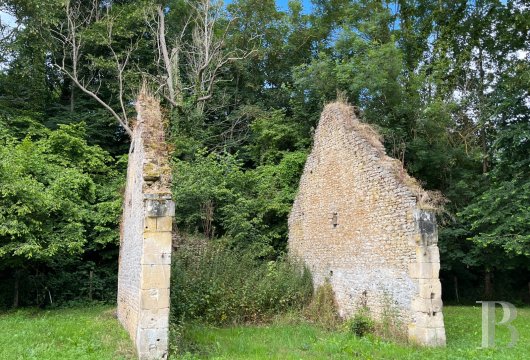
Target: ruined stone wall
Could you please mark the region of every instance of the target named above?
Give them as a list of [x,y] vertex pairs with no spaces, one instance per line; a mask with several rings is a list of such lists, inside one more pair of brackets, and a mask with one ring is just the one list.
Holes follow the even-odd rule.
[[425,195],[417,183],[402,170],[399,162],[385,155],[384,148],[373,130],[357,120],[353,108],[341,103],[326,105],[315,134],[314,146],[305,166],[298,193],[289,218],[289,254],[303,260],[311,268],[316,288],[328,279],[333,287],[341,316],[349,317],[361,307],[367,306],[373,316],[379,319],[390,316],[411,340],[425,345],[445,345],[440,282],[438,276],[440,267],[435,214],[420,207],[420,198]]
[[129,333],[135,344],[140,359],[165,359],[167,355],[168,343],[170,268],[171,257],[172,221],[174,213],[174,205],[171,199],[170,184],[170,170],[168,164],[168,152],[164,137],[164,130],[158,102],[154,98],[142,93],[137,100],[137,122],[134,128],[129,156],[121,233],[118,285],[118,318]]

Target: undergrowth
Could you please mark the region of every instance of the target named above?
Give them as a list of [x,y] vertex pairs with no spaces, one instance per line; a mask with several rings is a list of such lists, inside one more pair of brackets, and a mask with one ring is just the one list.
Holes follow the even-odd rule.
[[171,295],[172,323],[177,324],[181,322],[198,321],[216,325],[224,325],[268,321],[276,314],[295,309],[301,309],[309,302],[312,292],[312,279],[308,269],[296,262],[283,258],[273,261],[265,261],[257,259],[249,252],[232,250],[212,241],[207,247],[201,250],[179,249],[174,256],[172,267],[172,284]]
[[309,305],[304,309],[303,314],[306,319],[326,329],[331,330],[338,328],[342,321],[338,313],[334,292],[329,281],[325,281],[325,283],[317,288],[313,297]]

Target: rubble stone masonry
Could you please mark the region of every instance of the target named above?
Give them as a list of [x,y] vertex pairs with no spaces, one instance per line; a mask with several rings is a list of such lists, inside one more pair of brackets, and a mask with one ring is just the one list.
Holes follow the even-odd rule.
[[423,205],[421,199],[427,193],[403,170],[400,162],[387,156],[379,139],[370,127],[358,121],[353,108],[341,103],[333,103],[324,109],[314,137],[314,146],[305,166],[296,198],[289,219],[289,251],[292,256],[302,259],[312,271],[315,288],[327,281],[332,284],[341,317],[351,316],[362,307],[367,307],[374,318],[380,320],[389,315],[412,342],[435,346],[445,345],[445,336],[439,275],[440,265],[435,214]]
[[166,359],[168,348],[169,301],[172,225],[174,213],[174,204],[171,199],[170,182],[170,174],[167,145],[164,140],[164,130],[158,101],[142,92],[136,103],[137,121],[134,127],[129,157],[121,230],[121,237],[118,284],[118,318],[129,333],[136,346],[139,359]]

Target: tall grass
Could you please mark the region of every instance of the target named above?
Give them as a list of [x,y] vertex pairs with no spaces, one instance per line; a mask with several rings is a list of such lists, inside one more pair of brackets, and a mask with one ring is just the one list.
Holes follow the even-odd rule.
[[327,281],[317,288],[313,297],[308,306],[304,309],[303,314],[307,320],[320,326],[328,330],[333,330],[338,328],[342,321],[339,315],[334,291],[330,282]]

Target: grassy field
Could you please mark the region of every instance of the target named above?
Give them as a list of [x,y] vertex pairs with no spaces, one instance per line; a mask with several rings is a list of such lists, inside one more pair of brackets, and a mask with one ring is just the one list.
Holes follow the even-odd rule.
[[[498,346],[492,349],[481,349],[481,307],[448,307],[444,308],[448,346],[444,349],[427,349],[393,343],[370,337],[358,338],[344,331],[327,331],[305,322],[294,316],[285,316],[268,325],[219,328],[197,324],[185,326],[182,330],[183,340],[180,344],[182,353],[171,355],[172,359],[353,359],[530,359],[530,308],[518,308],[518,318],[513,323],[521,336],[515,348],[505,347],[509,340],[508,331],[502,327],[497,327],[496,339]],[[47,360],[92,359],[96,360],[113,359],[134,359],[132,344],[114,316],[114,309],[102,306],[96,306],[88,308],[66,309],[45,311],[28,309],[0,314],[0,360],[30,359]],[[499,319],[502,312],[498,311]]]
[[[518,317],[513,323],[520,335],[517,345],[511,349],[506,346],[509,341],[509,331],[502,327],[497,327],[496,338],[498,347],[490,349],[481,349],[481,307],[467,307],[459,306],[444,308],[447,337],[447,347],[443,349],[428,349],[402,345],[373,338],[358,338],[346,332],[329,332],[306,323],[281,319],[268,326],[217,328],[201,325],[190,325],[182,330],[184,338],[180,357],[173,355],[172,359],[182,358],[187,359],[354,359],[524,359],[530,358],[530,308],[518,309]],[[502,315],[499,308],[497,312],[499,319]]]
[[31,359],[40,360],[80,360],[135,359],[132,344],[127,334],[121,327],[114,316],[114,309],[104,305],[84,308],[72,309],[64,309],[45,311],[34,309],[27,309],[0,314],[0,359],[5,360]]

